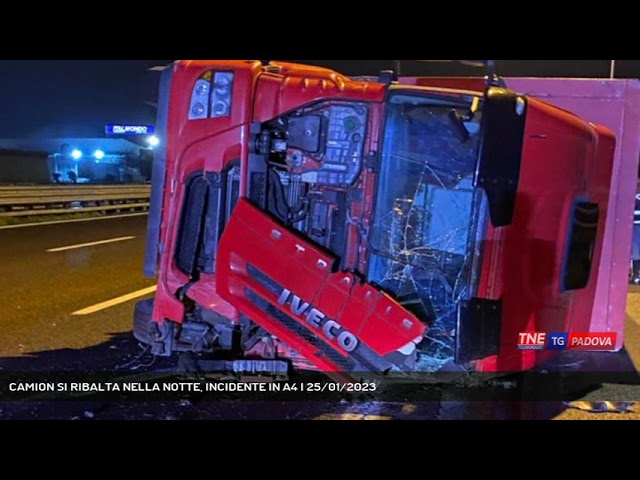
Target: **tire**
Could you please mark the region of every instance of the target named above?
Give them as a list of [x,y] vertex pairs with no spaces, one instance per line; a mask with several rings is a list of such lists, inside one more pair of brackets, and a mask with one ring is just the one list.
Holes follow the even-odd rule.
[[152,315],[154,307],[154,299],[147,299],[136,304],[134,312],[133,333],[134,337],[143,344],[148,345],[152,343],[152,338],[150,334],[150,328],[152,321]]

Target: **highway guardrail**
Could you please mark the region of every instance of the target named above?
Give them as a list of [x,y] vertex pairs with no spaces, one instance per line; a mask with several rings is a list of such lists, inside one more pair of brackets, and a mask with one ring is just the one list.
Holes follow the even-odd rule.
[[43,215],[66,214],[89,212],[118,213],[125,211],[144,211],[148,210],[150,198],[150,186],[143,185],[88,186],[84,185],[51,185],[53,186],[0,187],[0,217],[13,217]]

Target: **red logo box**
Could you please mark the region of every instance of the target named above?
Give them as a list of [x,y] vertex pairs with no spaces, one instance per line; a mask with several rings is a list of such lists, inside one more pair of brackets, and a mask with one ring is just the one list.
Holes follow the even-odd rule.
[[616,332],[596,332],[594,333],[570,333],[567,348],[569,350],[598,351],[613,351],[615,348],[617,335]]

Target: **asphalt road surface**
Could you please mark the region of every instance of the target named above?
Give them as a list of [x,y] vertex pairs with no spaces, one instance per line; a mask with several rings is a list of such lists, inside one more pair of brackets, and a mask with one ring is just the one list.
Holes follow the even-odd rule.
[[[147,216],[125,217],[16,228],[0,228],[0,288],[5,298],[0,304],[0,372],[55,370],[78,371],[130,372],[134,370],[164,372],[173,368],[175,359],[155,360],[144,354],[130,332],[134,303],[153,294],[154,281],[141,276]],[[499,419],[507,418],[564,419],[640,419],[640,408],[636,405],[631,406],[632,413],[589,413],[569,407],[562,401],[536,402],[462,402],[455,399],[425,402],[399,401],[378,402],[361,400],[293,402],[252,402],[249,397],[233,402],[204,402],[186,395],[181,401],[155,402],[107,402],[103,401],[0,403],[0,419],[184,419],[344,419],[348,420],[423,419]],[[625,352],[616,355],[617,364],[626,363],[631,370],[640,366],[640,288],[632,287],[629,297]],[[640,401],[640,385],[632,383],[606,385],[584,393],[579,399],[587,401]]]
[[[153,286],[154,281],[143,277],[142,272],[146,222],[147,216],[67,223],[12,229],[0,229],[0,288],[5,300],[0,303],[0,351],[4,357],[61,349],[79,349],[97,345],[108,340],[110,334],[126,332],[130,327],[133,301],[103,309],[89,315],[72,315],[78,311]],[[82,245],[114,239],[124,239],[116,242],[56,251],[49,250]]]

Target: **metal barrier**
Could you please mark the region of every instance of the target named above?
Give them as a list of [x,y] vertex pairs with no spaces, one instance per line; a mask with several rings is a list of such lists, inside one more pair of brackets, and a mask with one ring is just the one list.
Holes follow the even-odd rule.
[[94,212],[145,211],[149,208],[150,186],[146,185],[88,186],[80,185],[74,186],[62,185],[60,186],[0,187],[0,217],[13,217]]

